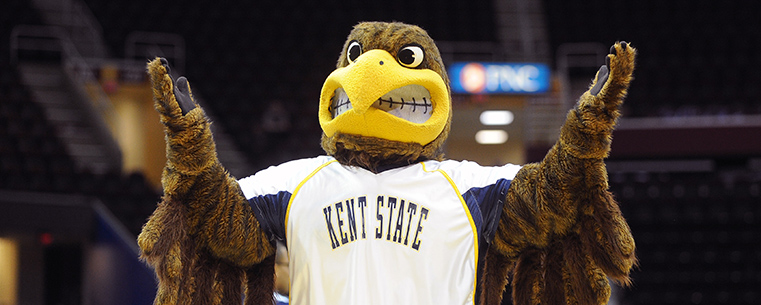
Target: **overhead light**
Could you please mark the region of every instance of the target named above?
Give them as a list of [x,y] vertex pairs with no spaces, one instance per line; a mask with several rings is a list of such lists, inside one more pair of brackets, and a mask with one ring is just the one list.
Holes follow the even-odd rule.
[[475,138],[477,143],[482,144],[502,144],[508,141],[508,133],[503,130],[481,130],[476,133]]
[[489,110],[483,111],[480,115],[480,122],[484,125],[490,125],[488,126],[497,125],[508,125],[512,123],[514,119],[514,115],[511,111],[507,110]]

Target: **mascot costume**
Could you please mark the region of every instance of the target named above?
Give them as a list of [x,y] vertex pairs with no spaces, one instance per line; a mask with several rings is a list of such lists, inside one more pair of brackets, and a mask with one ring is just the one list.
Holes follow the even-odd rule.
[[162,178],[164,197],[138,237],[143,259],[155,269],[159,282],[155,304],[272,304],[275,241],[283,241],[288,249],[291,285],[290,297],[292,304],[498,304],[510,277],[515,304],[606,304],[610,295],[609,278],[624,285],[629,283],[629,271],[636,262],[634,242],[630,230],[608,188],[604,159],[609,153],[612,133],[634,69],[635,49],[624,42],[615,43],[591,85],[568,114],[559,139],[541,162],[522,166],[484,167],[472,162],[445,160],[441,151],[449,132],[452,111],[448,79],[437,46],[422,28],[402,23],[363,22],[355,26],[346,40],[335,70],[328,76],[321,91],[318,117],[323,131],[321,143],[327,155],[284,163],[239,180],[230,176],[218,161],[207,116],[195,103],[186,78],[172,81],[166,61],[158,58],[148,64],[156,106],[165,127],[168,159]]

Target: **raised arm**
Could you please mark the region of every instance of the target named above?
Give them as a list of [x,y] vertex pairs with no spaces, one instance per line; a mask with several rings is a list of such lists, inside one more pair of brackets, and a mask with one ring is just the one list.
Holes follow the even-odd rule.
[[[142,258],[155,269],[160,281],[156,304],[195,302],[198,296],[194,296],[193,291],[224,296],[239,300],[242,272],[274,253],[274,248],[260,227],[235,178],[229,175],[218,160],[210,128],[211,123],[202,110],[194,101],[188,82],[183,76],[176,83],[172,81],[166,59],[155,59],[147,65],[152,85],[155,107],[165,128],[167,162],[162,175],[164,194],[162,201],[147,222],[138,238]],[[211,285],[216,289],[234,289],[225,292],[211,290],[212,286],[203,288],[198,285]]]
[[611,135],[620,113],[619,109],[631,81],[636,51],[624,41],[613,45],[604,65],[599,70],[589,90],[582,95],[577,104],[568,114],[559,139],[541,162],[527,165],[517,174],[508,191],[497,234],[487,255],[491,266],[500,265],[503,270],[489,270],[493,279],[503,278],[514,265],[513,289],[514,301],[518,304],[605,304],[610,294],[606,276],[624,284],[628,283],[628,272],[636,262],[634,254],[634,241],[615,201],[609,192],[604,160],[610,151]]

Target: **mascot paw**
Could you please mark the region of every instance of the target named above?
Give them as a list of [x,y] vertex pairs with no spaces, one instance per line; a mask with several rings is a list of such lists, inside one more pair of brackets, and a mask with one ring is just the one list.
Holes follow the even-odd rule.
[[623,89],[624,91],[631,80],[632,73],[634,69],[636,50],[625,41],[621,41],[614,44],[610,49],[610,53],[606,58],[606,64],[599,69],[594,84],[588,93],[594,96],[598,96],[603,89],[607,89],[604,93],[616,95]]
[[584,93],[578,101],[577,109],[580,121],[587,127],[595,131],[609,131],[615,123],[616,119],[620,116],[619,108],[623,101],[632,78],[635,62],[636,50],[628,42],[617,42],[610,49],[610,54],[607,55],[605,64],[598,71],[594,81],[588,92]]
[[[187,114],[190,111],[196,107],[189,84],[186,77],[182,76],[177,79],[174,88],[174,92],[175,98],[181,110],[183,115]],[[161,63],[165,68],[167,75],[171,78],[170,68],[166,59],[164,58],[160,58]]]
[[156,100],[156,108],[161,113],[173,117],[183,116],[197,107],[192,95],[188,81],[184,76],[179,78],[175,83],[171,76],[171,69],[166,59],[162,58],[158,58],[148,63],[148,68]]

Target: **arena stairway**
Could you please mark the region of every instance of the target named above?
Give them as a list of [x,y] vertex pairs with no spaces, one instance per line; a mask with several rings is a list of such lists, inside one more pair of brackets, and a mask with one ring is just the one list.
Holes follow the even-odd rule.
[[[95,173],[102,173],[121,167],[121,156],[112,135],[107,135],[108,129],[103,116],[114,115],[107,112],[111,104],[106,97],[100,96],[97,101],[86,100],[92,98],[82,94],[86,83],[98,81],[89,75],[82,81],[83,73],[103,62],[120,62],[131,68],[136,65],[144,65],[144,62],[135,62],[134,57],[126,60],[112,58],[103,38],[101,27],[86,4],[80,0],[53,1],[49,0],[36,0],[31,2],[48,28],[40,36],[54,37],[59,40],[63,65],[32,63],[20,63],[18,68],[24,83],[30,90],[33,96],[45,109],[47,116],[53,123],[61,138],[81,169],[88,169]],[[246,156],[234,141],[233,137],[218,124],[213,124],[212,128],[220,161],[235,177],[243,177],[253,173],[253,168]],[[203,93],[194,89],[194,94],[212,121],[218,120],[208,107],[204,106]],[[163,54],[138,54],[150,58],[164,55]],[[66,62],[73,63],[74,69],[68,69]],[[184,63],[177,63],[173,72],[177,73],[176,68]],[[160,48],[148,48],[152,50],[160,50]],[[68,96],[77,96],[74,100]],[[180,75],[173,75],[176,79]]]
[[52,124],[60,139],[80,170],[87,170],[99,174],[119,170],[121,166],[121,154],[102,117],[94,110],[85,94],[73,83],[60,64],[36,63],[19,63],[18,68],[22,82],[30,91],[34,99],[42,108],[48,121]]

